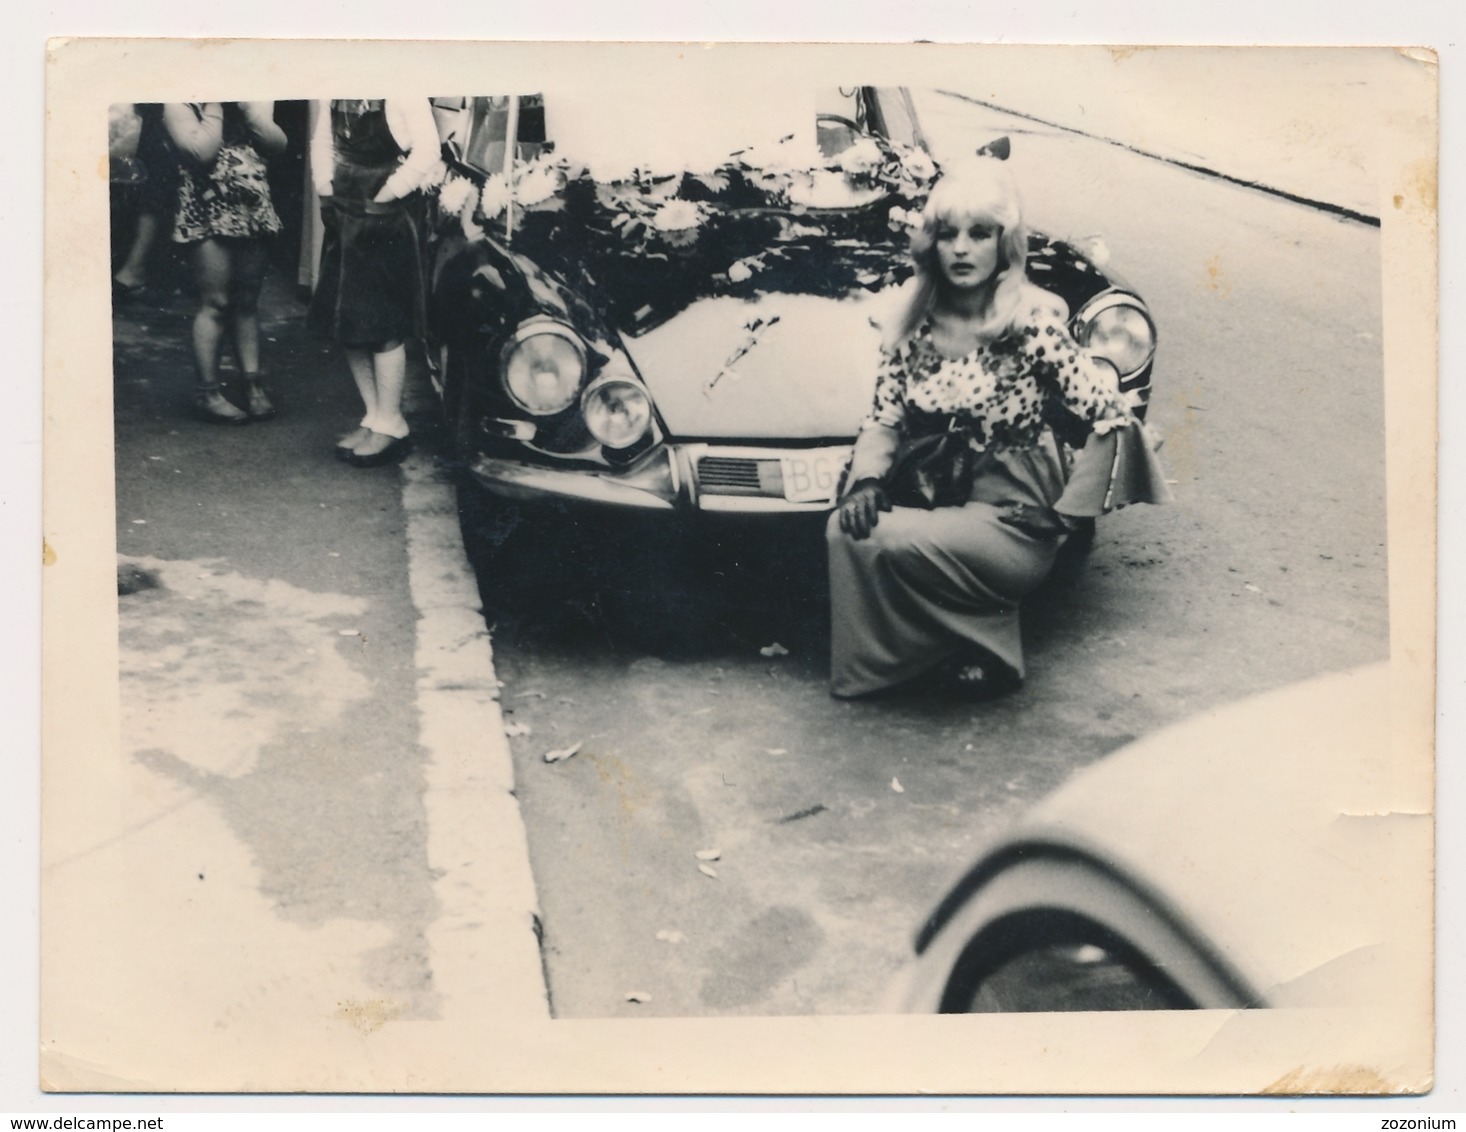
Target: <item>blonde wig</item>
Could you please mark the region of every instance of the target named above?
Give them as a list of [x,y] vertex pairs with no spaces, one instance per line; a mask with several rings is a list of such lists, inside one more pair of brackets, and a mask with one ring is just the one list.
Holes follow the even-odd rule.
[[929,194],[920,222],[911,235],[910,256],[916,268],[914,285],[908,288],[900,308],[887,325],[883,346],[893,351],[913,335],[933,309],[945,284],[939,265],[936,246],[938,232],[945,225],[988,223],[999,230],[999,260],[995,275],[997,281],[989,309],[978,332],[985,338],[995,337],[1013,325],[1027,281],[1028,232],[1023,224],[1019,196],[1005,163],[993,158],[981,158],[948,168]]

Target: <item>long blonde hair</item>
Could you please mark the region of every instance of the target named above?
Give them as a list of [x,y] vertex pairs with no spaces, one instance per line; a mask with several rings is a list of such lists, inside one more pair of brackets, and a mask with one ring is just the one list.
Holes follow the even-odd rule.
[[922,211],[920,225],[912,231],[909,253],[916,269],[915,277],[894,317],[886,323],[882,346],[889,351],[897,348],[914,334],[934,308],[944,282],[937,259],[936,236],[944,224],[981,222],[991,224],[999,230],[999,261],[996,272],[997,281],[989,311],[977,333],[986,338],[995,337],[1013,325],[1027,281],[1028,234],[1023,222],[1018,193],[1005,164],[994,158],[981,158],[948,168],[931,192]]

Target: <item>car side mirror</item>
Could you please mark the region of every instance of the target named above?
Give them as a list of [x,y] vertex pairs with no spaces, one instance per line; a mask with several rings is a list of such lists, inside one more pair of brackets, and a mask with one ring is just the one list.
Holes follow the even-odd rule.
[[1011,152],[1011,145],[1010,138],[1005,135],[976,149],[976,156],[994,158],[998,160],[1007,160]]

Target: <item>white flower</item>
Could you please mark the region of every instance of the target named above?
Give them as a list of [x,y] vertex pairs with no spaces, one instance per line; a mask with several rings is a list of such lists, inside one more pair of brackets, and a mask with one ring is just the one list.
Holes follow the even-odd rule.
[[667,232],[682,231],[697,228],[702,220],[701,211],[695,202],[676,200],[669,200],[658,208],[652,219],[653,226],[660,231]]
[[737,283],[745,281],[752,277],[753,271],[747,262],[743,260],[733,262],[727,273],[730,281]]
[[440,192],[440,203],[444,211],[455,215],[461,212],[472,196],[473,184],[467,177],[451,177],[443,183]]
[[528,165],[516,179],[514,197],[518,203],[527,206],[541,202],[553,196],[561,188],[558,170],[551,165]]
[[920,225],[922,218],[919,210],[908,210],[898,206],[893,206],[888,213],[889,220],[892,226],[898,228],[914,228]]
[[486,219],[493,219],[503,212],[509,205],[511,198],[509,188],[502,174],[491,174],[483,187],[480,198],[480,209]]
[[935,177],[937,171],[934,163],[926,152],[918,148],[911,148],[902,157],[902,167],[906,174],[917,182],[926,182]]
[[837,162],[840,169],[847,173],[855,174],[868,173],[880,165],[883,159],[883,153],[878,143],[873,138],[863,137],[840,154]]

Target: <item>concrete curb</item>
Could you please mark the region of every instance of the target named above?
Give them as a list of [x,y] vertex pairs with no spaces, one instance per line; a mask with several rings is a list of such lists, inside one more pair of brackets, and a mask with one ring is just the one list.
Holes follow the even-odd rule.
[[467,1019],[548,1020],[550,1007],[539,942],[539,913],[525,830],[515,794],[513,762],[498,703],[499,690],[476,583],[462,546],[453,483],[429,455],[415,455],[403,463],[410,591],[418,614],[415,650],[420,743],[426,752],[424,801],[428,824],[427,849],[441,911],[427,932],[435,988],[441,996],[443,1020]]

